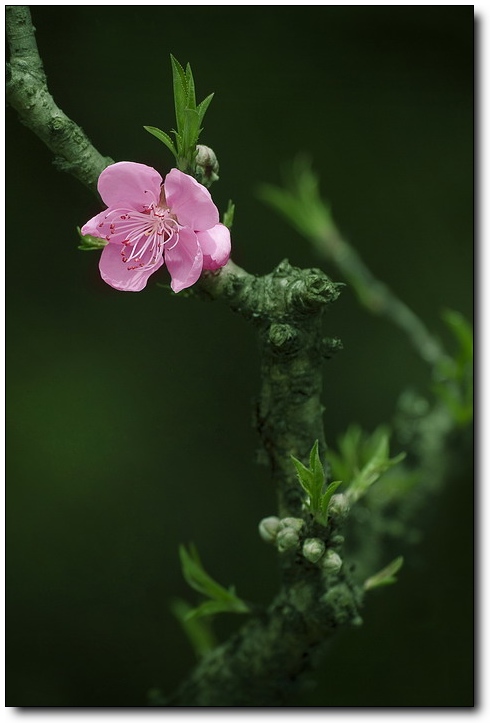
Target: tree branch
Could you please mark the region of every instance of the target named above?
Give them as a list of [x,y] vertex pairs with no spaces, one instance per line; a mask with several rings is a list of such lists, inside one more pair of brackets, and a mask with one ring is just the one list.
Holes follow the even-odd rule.
[[62,170],[70,173],[96,193],[97,178],[104,168],[113,163],[112,159],[101,155],[93,146],[81,128],[64,114],[62,110],[57,106],[48,89],[42,63],[37,48],[30,12],[28,6],[6,6],[6,29],[10,52],[10,61],[7,65],[7,77],[6,94],[8,103],[17,111],[23,123],[35,133],[55,155],[55,165]]
[[222,297],[234,309],[253,322],[258,329],[261,355],[261,372],[262,386],[256,408],[256,424],[262,443],[261,460],[269,464],[279,495],[279,515],[284,516],[301,516],[302,496],[290,455],[306,461],[315,440],[319,440],[321,453],[325,451],[325,443],[322,418],[323,408],[320,397],[322,390],[322,364],[341,343],[323,336],[322,321],[327,306],[338,297],[341,285],[334,283],[319,269],[297,269],[284,260],[272,273],[261,277],[252,277],[231,262],[217,274],[211,274],[202,278],[198,293],[207,294],[212,298]]

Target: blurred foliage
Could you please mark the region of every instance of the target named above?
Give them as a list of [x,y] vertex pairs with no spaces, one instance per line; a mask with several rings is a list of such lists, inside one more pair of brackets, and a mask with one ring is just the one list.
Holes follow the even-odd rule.
[[396,575],[403,565],[403,557],[399,556],[380,571],[366,580],[364,584],[364,589],[367,591],[380,587],[393,584],[397,581]]
[[453,340],[456,344],[457,348],[454,356],[445,356],[437,366],[434,373],[435,382],[433,386],[433,391],[446,407],[458,426],[465,426],[473,419],[473,337],[472,328],[462,314],[456,311],[446,310],[443,315],[444,320],[453,335]]
[[183,575],[189,585],[195,590],[210,599],[203,602],[198,606],[189,610],[186,616],[187,621],[200,617],[213,615],[224,612],[241,613],[248,613],[250,608],[236,595],[233,587],[225,588],[215,581],[203,568],[197,549],[194,544],[189,546],[189,552],[181,544],[180,549],[180,557]]
[[191,614],[196,610],[185,601],[180,599],[175,599],[171,605],[171,609],[174,614],[181,625],[189,641],[197,656],[200,657],[204,655],[214,648],[216,644],[216,640],[211,628],[209,618],[204,618]]
[[403,460],[405,456],[403,452],[392,458],[389,457],[389,441],[390,433],[386,426],[380,426],[371,434],[367,434],[357,425],[351,425],[345,433],[337,440],[338,452],[329,449],[325,455],[331,466],[333,477],[341,479],[347,483],[346,494],[351,502],[355,503],[368,492],[370,488],[383,474]]

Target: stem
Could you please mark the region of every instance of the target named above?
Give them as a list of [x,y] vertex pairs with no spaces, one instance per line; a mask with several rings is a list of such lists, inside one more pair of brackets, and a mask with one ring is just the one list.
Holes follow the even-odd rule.
[[48,89],[45,75],[36,42],[30,12],[28,6],[6,6],[6,29],[10,52],[10,61],[7,65],[7,82],[6,89],[7,101],[18,113],[23,123],[35,133],[55,155],[55,165],[62,170],[70,173],[92,190],[96,192],[97,179],[104,168],[114,162],[111,158],[104,157],[96,150],[80,127],[66,116],[54,101]]
[[[257,405],[256,420],[265,459],[269,463],[278,491],[280,517],[304,516],[302,494],[291,459],[291,453],[306,461],[316,438],[325,449],[320,397],[322,384],[321,366],[324,359],[332,353],[332,343],[323,337],[322,324],[325,309],[339,294],[338,285],[331,282],[321,271],[314,269],[300,270],[283,261],[270,275],[255,278],[230,262],[218,274],[208,274],[201,280],[197,293],[212,298],[221,298],[257,326],[261,351],[262,385]],[[341,625],[359,623],[360,594],[347,572],[325,573],[320,566],[309,563],[298,548],[282,554],[283,586],[267,611],[256,615],[225,643],[208,654],[167,704],[171,706],[281,706],[294,685],[321,655],[327,642]],[[311,519],[306,519],[300,543],[307,537],[322,535],[327,546],[333,547],[338,528],[333,524],[321,530]]]
[[258,328],[261,357],[261,372],[262,386],[256,408],[256,424],[262,443],[261,459],[270,465],[273,479],[277,483],[279,498],[279,515],[284,516],[300,516],[302,507],[302,495],[291,460],[291,455],[306,461],[315,440],[319,440],[320,452],[325,451],[325,444],[322,417],[323,409],[320,398],[322,387],[322,366],[324,359],[330,357],[335,343],[322,334],[322,320],[327,305],[339,296],[339,285],[331,282],[324,273],[316,269],[300,270],[283,261],[271,274],[261,277],[253,277],[230,262],[218,275],[210,275],[201,281],[200,290],[213,298],[224,297],[231,307],[252,321]]
[[329,592],[325,593],[325,583],[317,569],[308,569],[304,566],[303,581],[282,589],[265,614],[255,616],[225,643],[208,654],[194,670],[191,675],[174,696],[166,701],[166,706],[220,706],[276,706],[283,705],[291,691],[301,683],[303,675],[313,667],[338,627],[349,623],[357,626],[361,621],[358,615],[356,592],[343,580],[331,581]]

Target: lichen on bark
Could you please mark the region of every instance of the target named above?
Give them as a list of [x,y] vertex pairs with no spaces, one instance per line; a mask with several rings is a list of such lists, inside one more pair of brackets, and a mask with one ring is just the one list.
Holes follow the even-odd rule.
[[71,174],[85,185],[95,192],[98,177],[104,168],[114,162],[111,158],[102,156],[92,144],[82,129],[58,107],[48,89],[42,62],[38,51],[28,6],[6,6],[6,21],[10,52],[10,57],[7,66],[6,94],[8,102],[18,113],[23,123],[39,137],[54,154],[54,163],[58,168]]
[[257,327],[261,362],[261,376],[262,384],[255,408],[256,425],[261,441],[260,459],[270,465],[272,476],[278,487],[280,517],[301,515],[303,497],[291,460],[291,454],[300,459],[307,459],[315,440],[319,440],[321,453],[325,450],[321,398],[323,373],[322,364],[340,344],[339,340],[326,337],[323,328],[323,321],[327,306],[339,296],[341,284],[335,283],[320,269],[298,269],[284,259],[272,273],[259,277],[251,276],[231,263],[217,274],[208,274],[201,282],[199,292],[215,298],[222,296],[233,309],[247,318]]

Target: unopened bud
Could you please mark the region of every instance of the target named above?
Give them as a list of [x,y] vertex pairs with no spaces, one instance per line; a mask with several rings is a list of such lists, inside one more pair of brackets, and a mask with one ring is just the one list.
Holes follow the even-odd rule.
[[325,543],[321,539],[317,538],[308,538],[304,541],[302,551],[303,555],[309,562],[314,563],[318,562],[323,555],[325,551]]
[[199,183],[209,188],[214,181],[218,180],[219,165],[216,155],[212,149],[203,145],[197,145],[196,164],[196,177]]
[[332,549],[328,549],[322,559],[322,567],[326,572],[331,573],[335,573],[339,572],[343,564],[342,560],[338,554]]
[[349,512],[350,506],[348,499],[346,495],[341,493],[333,495],[330,500],[328,507],[328,514],[332,516],[337,517],[341,519],[345,518]]
[[304,524],[304,520],[300,518],[287,517],[280,520],[279,530],[280,529],[282,530],[288,528],[295,530],[293,531],[299,532]]
[[259,524],[259,533],[262,539],[266,542],[271,543],[275,541],[277,534],[280,522],[279,518],[274,516],[270,516],[261,520]]
[[292,549],[298,546],[299,542],[299,536],[297,532],[290,527],[286,527],[278,532],[276,540],[277,547],[280,552],[284,552],[287,550]]

